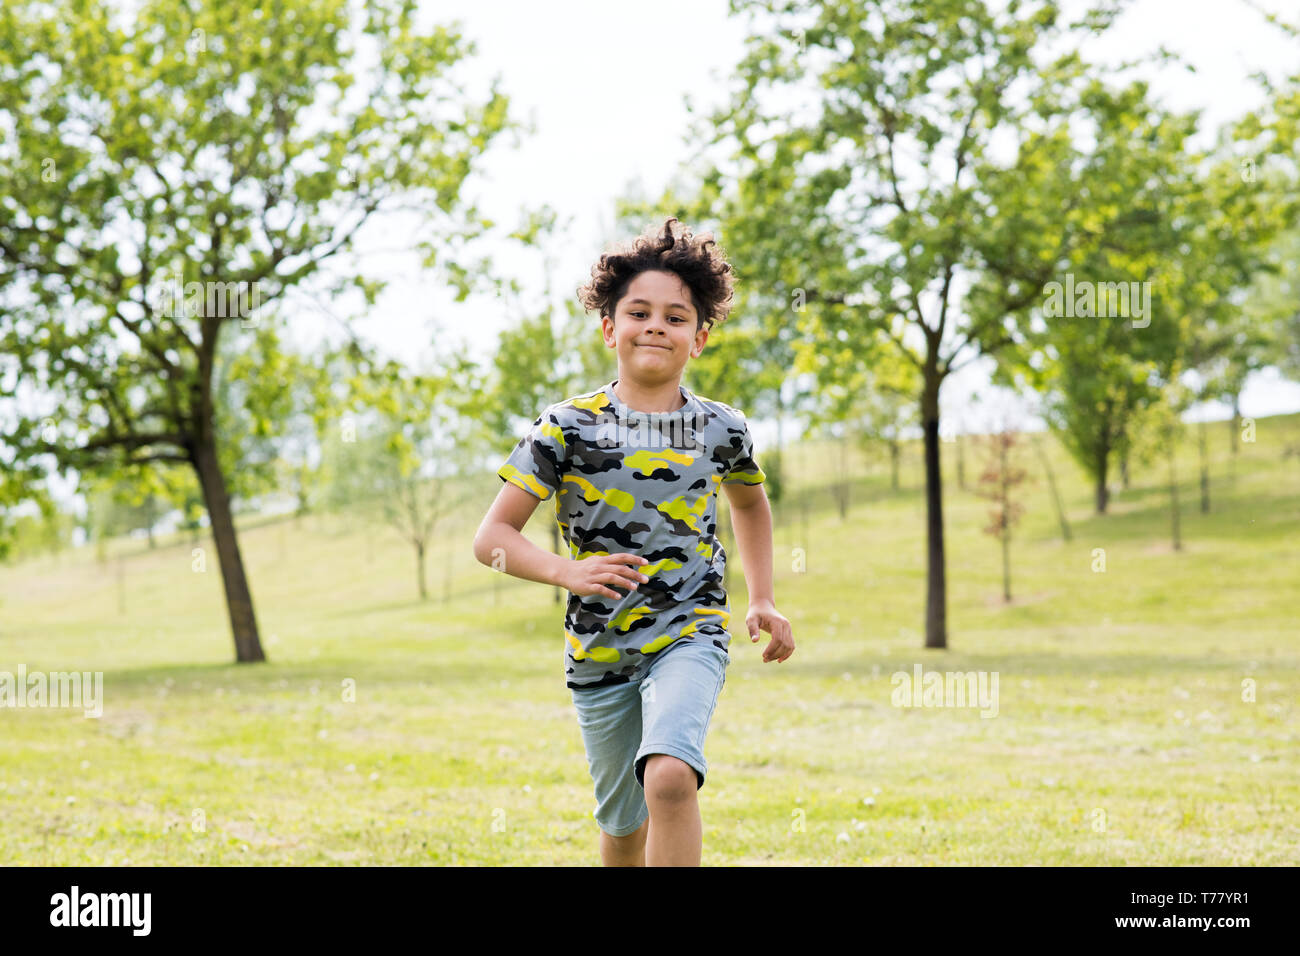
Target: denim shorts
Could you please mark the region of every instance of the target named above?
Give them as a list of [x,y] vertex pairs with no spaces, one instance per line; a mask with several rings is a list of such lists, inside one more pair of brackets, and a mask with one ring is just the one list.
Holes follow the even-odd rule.
[[705,738],[730,660],[729,652],[705,639],[679,639],[656,654],[645,676],[639,681],[588,688],[570,688],[582,735],[597,804],[593,814],[602,831],[613,836],[625,836],[637,831],[649,816],[644,794],[644,766],[651,754],[667,754],[681,759],[697,772],[697,789],[702,788],[707,767],[703,751]]

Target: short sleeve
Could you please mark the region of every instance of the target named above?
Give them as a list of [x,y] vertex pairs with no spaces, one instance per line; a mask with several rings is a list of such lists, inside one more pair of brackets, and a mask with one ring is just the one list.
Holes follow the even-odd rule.
[[740,437],[739,448],[726,475],[722,478],[722,483],[741,483],[750,485],[759,484],[765,481],[766,476],[753,457],[753,439],[746,419],[741,419],[741,426],[743,432]]
[[564,436],[555,413],[549,408],[534,421],[527,434],[519,441],[497,473],[502,480],[514,484],[545,501],[558,490],[564,473],[567,450]]

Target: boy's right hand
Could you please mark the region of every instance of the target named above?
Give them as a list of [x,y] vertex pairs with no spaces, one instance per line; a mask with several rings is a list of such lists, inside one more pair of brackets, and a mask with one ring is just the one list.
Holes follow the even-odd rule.
[[650,562],[641,556],[625,553],[607,555],[596,555],[580,560],[571,559],[565,569],[566,580],[562,583],[568,591],[581,596],[601,595],[620,600],[626,596],[618,593],[607,585],[614,585],[636,591],[638,582],[649,581],[648,577],[636,569]]

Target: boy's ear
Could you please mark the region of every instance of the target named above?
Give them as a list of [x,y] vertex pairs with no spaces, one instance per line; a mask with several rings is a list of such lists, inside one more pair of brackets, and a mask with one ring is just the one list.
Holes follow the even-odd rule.
[[692,350],[692,357],[699,357],[703,350],[704,346],[707,342],[709,332],[706,330],[697,331],[695,344]]

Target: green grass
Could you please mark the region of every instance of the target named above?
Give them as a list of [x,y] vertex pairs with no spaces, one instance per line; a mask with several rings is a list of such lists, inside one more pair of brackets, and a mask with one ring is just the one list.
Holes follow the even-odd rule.
[[[1163,465],[1138,473],[1104,518],[1090,515],[1091,488],[1056,446],[1051,449],[1076,536],[1062,544],[1036,459],[1012,553],[1014,602],[1003,604],[998,542],[981,532],[988,503],[955,485],[953,444],[945,444],[950,649],[922,650],[923,516],[917,448],[908,448],[903,491],[891,493],[883,466],[858,473],[845,521],[824,488],[808,495],[808,509],[780,508],[775,536],[778,608],[792,621],[798,650],[785,664],[764,664],[744,633],[745,588],[737,560],[732,577],[732,663],[707,741],[710,775],[701,795],[705,864],[1293,865],[1299,861],[1297,609],[1300,600],[1300,459],[1281,455],[1300,435],[1300,417],[1259,419],[1257,443],[1244,445],[1229,483],[1226,423],[1213,425],[1213,513],[1197,511],[1194,432],[1179,446],[1184,550],[1171,550]],[[0,709],[0,860],[7,864],[598,864],[591,784],[563,673],[562,609],[550,588],[494,574],[471,558],[471,535],[500,481],[485,476],[482,500],[446,527],[429,563],[431,601],[416,599],[413,555],[392,532],[326,516],[252,526],[240,535],[269,664],[236,666],[215,555],[205,539],[207,571],[195,572],[188,542],[147,550],[140,541],[114,542],[105,565],[88,549],[0,570],[0,670],[103,670],[105,703],[99,720],[70,709]],[[892,707],[890,674],[920,663],[928,670],[997,672],[999,714],[987,720],[976,709]],[[824,485],[825,447],[792,448],[787,471],[800,485]],[[528,531],[545,547],[549,510],[539,508]],[[1093,548],[1106,549],[1106,572],[1093,572]],[[796,547],[806,555],[806,572],[792,571]],[[1255,702],[1241,700],[1245,679],[1254,681]],[[344,700],[344,681],[355,681],[355,702]],[[967,476],[979,473],[968,448]]]

